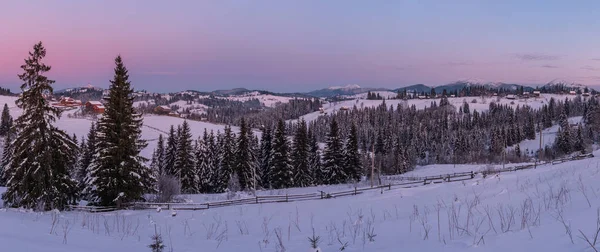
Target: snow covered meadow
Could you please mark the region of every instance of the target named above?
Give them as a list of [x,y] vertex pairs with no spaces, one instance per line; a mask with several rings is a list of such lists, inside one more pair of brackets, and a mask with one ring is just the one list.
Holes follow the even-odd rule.
[[[369,251],[593,251],[588,241],[593,244],[599,228],[600,187],[596,182],[600,177],[600,158],[595,158],[543,166],[534,169],[483,177],[479,173],[475,179],[462,182],[434,184],[413,188],[366,192],[360,195],[321,200],[226,207],[199,211],[171,211],[167,210],[121,211],[107,213],[55,212],[36,213],[15,209],[0,210],[0,245],[12,251],[149,251],[150,237],[156,230],[162,235],[167,251],[310,251],[309,237],[320,236],[319,247],[324,251]],[[431,173],[431,169],[453,172],[451,166],[441,167],[421,167],[406,175],[415,176]],[[334,191],[352,185],[340,185],[331,187],[311,188],[316,190]],[[481,165],[464,165],[459,170],[481,169]],[[310,188],[302,188],[297,192],[308,192]],[[288,189],[289,194],[297,189]]]

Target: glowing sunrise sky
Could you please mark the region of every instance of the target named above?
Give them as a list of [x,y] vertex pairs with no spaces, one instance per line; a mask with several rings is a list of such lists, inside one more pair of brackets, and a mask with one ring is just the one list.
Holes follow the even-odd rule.
[[90,84],[106,88],[112,76],[113,58],[120,53],[130,71],[132,83],[136,88],[162,92],[192,89],[204,91],[242,87],[283,92],[309,91],[330,86],[357,84],[362,86],[395,88],[418,83],[438,85],[464,79],[475,79],[525,84],[542,84],[557,78],[591,85],[600,84],[600,1],[528,1],[447,0],[427,1],[275,0],[220,0],[216,1],[200,0],[2,0],[0,6],[0,86],[16,89],[20,83],[16,76],[27,53],[37,41],[43,41],[48,52],[46,62],[54,68],[47,76],[57,81],[55,89]]

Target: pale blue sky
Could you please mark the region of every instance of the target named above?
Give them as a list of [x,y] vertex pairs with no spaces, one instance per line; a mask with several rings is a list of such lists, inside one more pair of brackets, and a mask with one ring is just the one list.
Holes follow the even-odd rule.
[[48,63],[54,67],[49,76],[57,81],[56,88],[85,85],[107,86],[112,74],[112,60],[120,52],[130,70],[133,84],[138,88],[160,91],[185,89],[208,90],[239,87],[287,92],[304,91],[335,85],[357,84],[363,86],[394,88],[417,83],[438,85],[462,79],[475,79],[527,84],[541,84],[557,78],[593,85],[600,83],[600,1],[420,1],[199,1],[186,0],[174,1],[115,1],[38,0],[26,1],[6,0],[0,10],[3,24],[0,29],[0,85],[15,88],[18,84],[19,67],[32,45],[41,39],[48,49]]

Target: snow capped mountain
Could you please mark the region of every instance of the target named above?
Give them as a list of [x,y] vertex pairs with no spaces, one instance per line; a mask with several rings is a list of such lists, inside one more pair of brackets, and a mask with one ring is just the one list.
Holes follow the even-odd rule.
[[371,91],[389,91],[388,89],[382,88],[363,88],[358,85],[354,84],[353,85],[341,86],[335,86],[323,89],[312,91],[307,93],[307,95],[318,97],[324,97],[345,96],[349,96],[364,93]]
[[360,86],[356,84],[351,84],[353,85],[339,86],[334,86],[327,88],[330,90],[349,90],[358,89],[362,88]]
[[590,88],[583,84],[567,81],[563,79],[554,79],[542,87],[549,88],[560,88],[572,90],[578,90],[582,91],[586,88]]

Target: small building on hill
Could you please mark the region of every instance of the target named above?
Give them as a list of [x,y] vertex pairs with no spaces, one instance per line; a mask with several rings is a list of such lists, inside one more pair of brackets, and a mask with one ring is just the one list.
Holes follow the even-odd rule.
[[541,96],[541,92],[539,90],[535,90],[534,92],[533,90],[533,96],[536,97],[540,97]]
[[512,94],[510,94],[505,97],[505,98],[511,100],[515,100],[516,98],[516,96]]
[[81,106],[82,104],[81,100],[76,100],[70,97],[62,97],[60,100],[58,105],[62,106],[69,107]]
[[88,111],[100,114],[105,112],[105,108],[101,102],[99,101],[87,101],[85,105],[87,111]]
[[154,110],[155,113],[158,114],[167,115],[171,113],[172,111],[170,107],[165,105],[160,105],[162,106],[157,106]]

